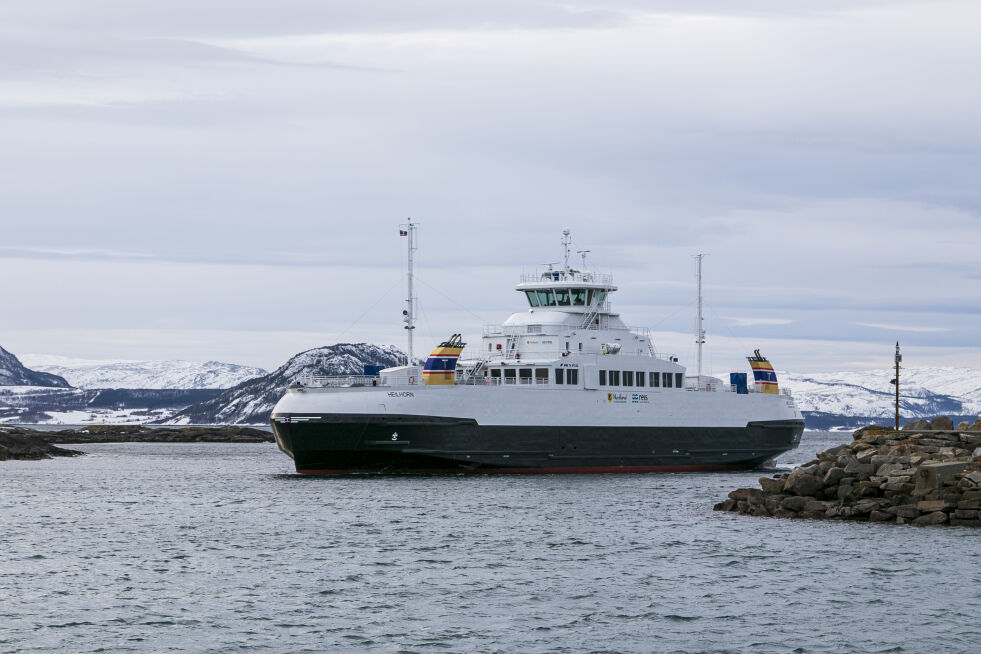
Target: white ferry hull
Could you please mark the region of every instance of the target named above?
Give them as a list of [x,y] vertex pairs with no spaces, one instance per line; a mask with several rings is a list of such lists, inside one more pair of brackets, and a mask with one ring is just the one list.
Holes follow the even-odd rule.
[[797,446],[805,423],[789,396],[657,389],[623,391],[538,388],[522,386],[422,386],[413,388],[317,389],[289,390],[273,410],[272,423],[279,447],[294,459],[297,472],[309,474],[339,474],[365,472],[587,473],[692,471],[754,468]]

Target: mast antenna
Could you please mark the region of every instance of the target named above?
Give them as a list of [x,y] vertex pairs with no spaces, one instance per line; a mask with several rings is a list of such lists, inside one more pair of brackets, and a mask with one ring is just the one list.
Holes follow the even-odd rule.
[[696,260],[697,298],[697,314],[695,328],[695,333],[697,348],[697,366],[698,384],[701,384],[702,368],[702,354],[703,346],[705,342],[705,331],[703,325],[703,321],[702,272],[702,261],[706,254],[700,253],[693,256]]
[[561,241],[564,249],[564,271],[569,272],[569,254],[570,252],[569,247],[571,243],[570,229],[566,226],[562,231],[563,237]]
[[415,327],[415,305],[417,300],[414,296],[414,253],[417,249],[415,241],[415,231],[418,225],[409,218],[409,222],[401,226],[400,235],[407,238],[408,263],[407,268],[407,291],[406,308],[403,312],[404,329],[407,330],[407,365],[412,365],[413,357],[413,334]]

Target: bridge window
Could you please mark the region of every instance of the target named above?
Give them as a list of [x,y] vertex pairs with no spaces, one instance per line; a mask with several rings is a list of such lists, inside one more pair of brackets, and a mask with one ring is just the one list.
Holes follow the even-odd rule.
[[645,373],[642,371],[637,371],[636,376],[637,387],[645,387]]
[[605,370],[599,370],[599,385],[603,386],[607,385],[607,371]]
[[570,306],[570,293],[568,289],[555,289],[555,296],[558,306]]
[[572,304],[576,306],[582,306],[586,305],[586,289],[572,289]]
[[540,306],[550,306],[554,305],[554,298],[553,294],[551,290],[538,290],[537,293],[539,301]]
[[526,293],[529,303],[531,307],[539,307],[539,300],[538,295],[536,291],[527,291]]
[[595,290],[595,305],[597,306],[601,305],[604,301],[607,293],[607,291],[603,290]]
[[634,379],[633,378],[633,371],[623,371],[623,386],[633,386]]
[[666,372],[662,374],[662,381],[665,388],[672,388],[672,374]]
[[649,375],[650,384],[649,384],[651,388],[656,388],[660,386],[660,372],[650,372]]
[[578,369],[574,368],[566,369],[567,383],[570,385],[578,385]]

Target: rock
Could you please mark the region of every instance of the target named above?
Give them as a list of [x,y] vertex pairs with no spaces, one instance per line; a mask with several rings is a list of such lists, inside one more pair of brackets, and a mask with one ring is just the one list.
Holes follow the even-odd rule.
[[819,512],[823,514],[828,509],[828,505],[824,502],[819,500],[809,500],[805,502],[803,509],[806,512]]
[[972,425],[971,428],[972,431],[981,431],[981,417],[978,417]]
[[724,501],[714,505],[713,509],[717,511],[731,511],[735,508],[736,504],[736,500],[728,499]]
[[787,511],[795,512],[800,512],[804,507],[807,501],[807,498],[800,496],[787,496],[781,503],[779,507]]
[[823,479],[811,474],[792,474],[785,483],[784,488],[785,491],[801,496],[812,496],[824,487]]
[[968,431],[970,428],[970,423],[966,421],[961,421],[963,422],[958,423],[957,428],[956,426],[957,431]]
[[748,505],[753,506],[758,506],[763,504],[764,495],[762,491],[758,489],[751,489],[747,496],[746,500]]
[[912,519],[918,517],[920,513],[916,505],[910,504],[899,505],[886,508],[885,511],[894,516]]
[[78,456],[83,454],[82,452],[58,447],[48,442],[41,437],[39,433],[29,429],[16,427],[8,427],[0,431],[0,461],[9,460],[39,460],[51,458],[57,456]]
[[863,427],[853,432],[853,440],[860,440],[867,436],[873,436],[887,434],[892,434],[893,428],[876,425],[871,425],[869,426]]
[[888,462],[890,463],[885,463],[878,467],[875,472],[876,476],[887,477],[901,475],[907,473],[909,470],[909,466],[903,463],[895,462]]
[[767,477],[760,477],[758,481],[764,493],[781,493],[784,484],[784,480]]
[[966,519],[971,520],[979,518],[979,510],[963,509],[956,509],[953,513],[954,517],[961,519]]
[[853,515],[867,515],[873,510],[877,510],[880,506],[879,502],[875,500],[867,500],[861,500],[851,507]]
[[932,438],[920,438],[918,441],[919,451],[931,451],[926,448],[938,448],[932,450],[931,454],[939,451],[939,448],[944,447],[948,445],[948,441],[942,439],[930,437]]
[[912,521],[912,524],[916,526],[928,526],[942,524],[947,522],[947,514],[941,511],[937,511],[919,517]]
[[914,493],[921,494],[933,489],[939,488],[943,486],[945,482],[953,480],[955,475],[965,470],[967,466],[967,462],[951,462],[947,463],[925,463],[920,466],[916,476],[916,483]]
[[947,500],[925,500],[917,503],[917,509],[922,513],[930,513],[954,508],[954,504],[946,501]]
[[872,510],[869,515],[870,522],[881,522],[893,520],[895,516],[891,514],[882,511],[876,510]]
[[962,499],[963,500],[957,502],[956,509],[977,510],[981,509],[981,499],[966,500]]
[[981,460],[981,447],[979,447],[974,450],[972,454],[972,460],[977,461]]
[[750,508],[749,513],[751,515],[761,517],[770,517],[770,512],[762,505],[755,505]]
[[930,422],[930,429],[935,430],[953,430],[954,426],[951,418],[947,416],[940,416],[933,418]]
[[728,493],[728,498],[739,501],[740,500],[744,501],[748,499],[749,493],[757,489],[744,488],[740,488],[735,490]]
[[921,419],[914,422],[908,424],[902,427],[902,431],[918,431],[927,430],[931,428],[931,423],[925,420]]
[[844,478],[845,472],[843,468],[837,467],[831,467],[823,477],[822,482],[825,487],[835,486],[839,484],[840,480]]
[[779,494],[772,494],[766,496],[764,499],[764,506],[773,514],[776,510],[780,508],[782,502],[786,496]]
[[864,481],[869,479],[874,473],[874,467],[870,464],[856,463],[845,468],[846,475],[854,475],[857,481]]
[[962,479],[969,482],[974,486],[981,486],[981,473],[970,473],[964,475]]

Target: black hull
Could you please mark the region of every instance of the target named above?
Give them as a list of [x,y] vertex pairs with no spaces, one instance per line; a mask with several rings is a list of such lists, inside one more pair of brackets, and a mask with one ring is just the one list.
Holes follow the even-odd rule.
[[286,416],[272,415],[272,425],[279,448],[294,459],[297,472],[307,474],[397,473],[487,473],[491,474],[677,472],[746,469],[755,468],[798,445],[804,428],[803,421],[754,421],[743,427],[650,427],[486,426],[467,419],[404,415],[359,415],[351,414]]

